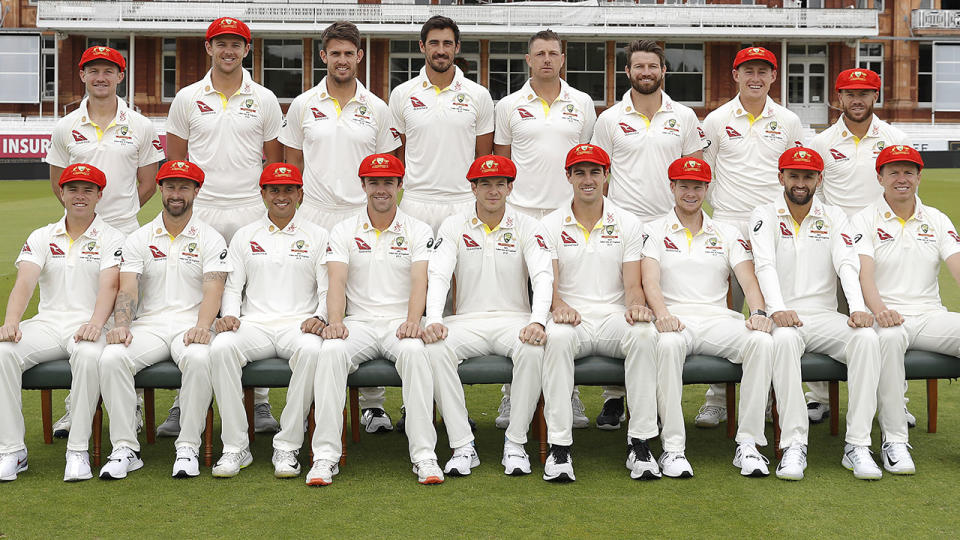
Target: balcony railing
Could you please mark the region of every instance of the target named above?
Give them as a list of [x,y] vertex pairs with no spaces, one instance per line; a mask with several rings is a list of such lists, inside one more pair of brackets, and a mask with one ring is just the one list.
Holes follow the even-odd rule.
[[566,34],[605,36],[626,35],[657,30],[669,35],[740,36],[780,38],[791,37],[834,37],[853,38],[877,35],[877,12],[873,10],[847,9],[777,9],[760,6],[700,5],[639,5],[615,3],[601,6],[594,2],[566,3],[529,3],[468,6],[392,4],[239,2],[223,3],[197,2],[113,2],[39,0],[37,27],[71,31],[126,31],[198,33],[213,19],[223,16],[235,17],[248,23],[257,33],[318,32],[333,20],[348,20],[357,24],[364,32],[385,34],[415,31],[430,16],[438,14],[454,18],[465,34],[510,34],[551,27]]
[[911,14],[911,29],[916,30],[960,29],[960,11],[956,10],[913,10]]

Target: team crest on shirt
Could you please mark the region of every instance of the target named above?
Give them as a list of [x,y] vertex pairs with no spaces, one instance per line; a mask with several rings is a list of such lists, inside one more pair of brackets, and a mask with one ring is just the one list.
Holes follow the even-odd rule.
[[665,121],[662,127],[663,133],[671,134],[676,136],[680,136],[680,131],[678,123],[675,119],[670,119]]
[[617,245],[621,243],[618,227],[614,224],[607,224],[601,228],[600,244],[609,246],[612,245]]
[[577,113],[576,108],[573,104],[567,104],[563,111],[563,117],[569,120],[576,120],[579,118],[579,114]]
[[366,105],[360,105],[357,109],[355,114],[355,118],[366,120],[370,120],[370,116],[368,114],[369,110]]
[[80,253],[80,259],[86,261],[98,261],[100,258],[100,251],[98,242],[94,241],[91,241],[84,245]]
[[468,111],[470,107],[470,103],[466,95],[462,93],[458,93],[454,98],[451,103],[451,109],[460,112],[464,111]]
[[763,136],[768,139],[775,140],[779,141],[784,139],[784,134],[782,130],[782,126],[775,120],[772,120],[766,124],[763,131]]
[[256,255],[265,255],[266,253],[264,249],[255,241],[250,241],[249,243],[251,251],[251,254]]
[[253,98],[247,98],[241,102],[239,109],[239,113],[242,117],[247,118],[254,118],[258,117],[258,113],[257,104]]
[[634,128],[627,124],[623,122],[619,122],[619,126],[625,135],[634,135],[638,133]]
[[877,228],[877,233],[878,239],[881,243],[893,240],[892,236],[881,228]]
[[874,144],[873,149],[873,154],[875,158],[883,149],[884,149],[886,145],[884,140],[883,142],[882,140]]
[[714,236],[705,241],[705,253],[713,255],[722,255],[724,252],[724,247],[722,241],[718,237]]
[[76,143],[84,143],[89,142],[88,139],[76,130],[72,130],[71,134],[73,138]]
[[565,231],[561,231],[561,241],[562,245],[567,246],[575,246],[579,243],[570,235]]
[[534,115],[525,109],[523,108],[518,108],[517,111],[519,115],[522,120],[535,119]]
[[158,248],[156,246],[150,245],[148,247],[152,255],[155,260],[162,259],[166,259],[167,255]]
[[481,247],[472,237],[467,234],[463,234],[462,237],[464,245],[467,250],[481,249]]
[[743,136],[733,128],[730,126],[726,126],[725,129],[727,135],[729,139],[733,140],[734,139],[742,139]]
[[829,238],[829,228],[826,223],[821,219],[817,219],[812,226],[809,231],[809,238],[820,239],[825,238]]
[[391,253],[395,255],[407,255],[409,252],[409,243],[404,236],[397,236],[392,243],[390,247]]
[[119,125],[117,132],[114,137],[116,139],[129,141],[133,138],[130,135],[130,130],[128,125]]
[[181,251],[178,258],[180,262],[195,265],[200,265],[199,251],[197,243],[193,242],[189,242]]
[[358,249],[358,251],[362,253],[371,252],[371,247],[362,239],[358,237],[354,239]]
[[789,228],[784,222],[780,222],[780,228],[781,238],[793,238],[793,232]]
[[302,239],[298,239],[291,244],[288,256],[298,260],[309,258],[309,243]]
[[917,231],[917,237],[918,241],[925,243],[932,243],[936,242],[935,232],[933,228],[929,224],[925,223],[921,223]]
[[208,105],[202,101],[198,100],[196,102],[199,112],[204,115],[209,114],[215,114],[215,111]]
[[310,110],[315,120],[325,120],[330,118],[317,108],[315,107],[311,107]]
[[679,252],[679,249],[673,241],[668,237],[664,237],[664,246],[666,251],[671,252]]
[[515,236],[513,232],[507,231],[501,233],[497,241],[496,251],[503,253],[516,253],[517,251],[516,247]]
[[849,158],[838,150],[833,148],[829,150],[832,157],[835,161],[847,161]]

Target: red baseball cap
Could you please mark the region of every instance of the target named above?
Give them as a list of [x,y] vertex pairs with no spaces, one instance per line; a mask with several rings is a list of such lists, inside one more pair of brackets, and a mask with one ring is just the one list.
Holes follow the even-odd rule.
[[836,82],[836,90],[849,89],[863,89],[879,91],[881,86],[881,80],[878,74],[871,70],[867,69],[858,68],[856,69],[848,69],[841,72],[838,76]]
[[879,173],[883,165],[894,162],[908,162],[916,164],[919,170],[923,169],[924,163],[918,151],[911,146],[907,145],[894,145],[890,146],[886,146],[879,154],[876,161],[876,171]]
[[209,25],[206,34],[206,42],[215,37],[226,34],[239,36],[244,39],[247,43],[251,43],[251,33],[249,28],[245,23],[235,18],[227,17],[223,17],[215,20]]
[[824,168],[824,163],[822,157],[815,151],[811,149],[803,147],[792,147],[785,151],[780,157],[778,161],[778,167],[780,171],[787,169],[814,170],[812,171],[822,172]]
[[516,176],[516,166],[511,160],[503,156],[491,155],[478,157],[471,165],[467,173],[466,178],[471,181],[492,177],[506,177],[513,181]]
[[84,65],[92,61],[103,60],[116,64],[120,68],[121,72],[125,71],[126,65],[126,61],[119,52],[112,48],[104,46],[94,46],[86,49],[82,55],[79,64],[80,69],[83,69]]
[[361,161],[358,174],[360,178],[371,177],[389,177],[402,178],[406,172],[403,164],[398,157],[388,154],[373,154],[365,158]]
[[572,148],[567,154],[564,168],[568,169],[575,164],[585,162],[598,164],[607,169],[610,165],[610,160],[609,156],[601,147],[590,144],[580,144]]
[[267,165],[260,176],[259,184],[261,188],[267,185],[294,185],[301,186],[303,185],[301,172],[298,168],[290,164],[279,162]]
[[775,55],[770,51],[762,47],[749,47],[739,51],[736,56],[733,65],[733,69],[737,69],[742,64],[749,61],[758,60],[764,61],[770,64],[775,69],[777,69],[777,61]]
[[672,180],[694,180],[709,183],[712,177],[711,167],[702,159],[691,157],[684,157],[676,160],[668,167],[668,177]]
[[197,183],[198,187],[202,187],[205,175],[200,167],[185,160],[172,160],[164,163],[159,170],[156,179],[159,185],[163,179],[182,179],[191,180]]
[[91,165],[83,163],[76,163],[64,168],[59,178],[58,185],[61,186],[69,182],[78,181],[90,182],[98,186],[102,190],[106,184],[106,178],[104,173],[97,168]]

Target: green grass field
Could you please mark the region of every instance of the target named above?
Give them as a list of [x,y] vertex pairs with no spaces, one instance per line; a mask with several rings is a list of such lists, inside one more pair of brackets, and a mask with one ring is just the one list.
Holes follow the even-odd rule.
[[[918,475],[898,478],[886,473],[880,482],[858,481],[840,465],[843,437],[830,437],[827,423],[811,427],[807,478],[799,483],[741,477],[731,464],[735,444],[724,436],[724,429],[702,430],[691,425],[706,387],[686,387],[684,408],[688,423],[688,456],[697,474],[692,480],[631,481],[625,468],[625,429],[609,433],[593,428],[575,431],[574,460],[578,481],[568,485],[551,485],[540,479],[541,467],[534,461],[534,474],[523,478],[505,477],[499,464],[503,433],[494,427],[500,388],[491,385],[466,388],[471,416],[478,421],[477,444],[482,463],[468,479],[452,478],[439,487],[419,486],[409,468],[406,439],[398,434],[362,435],[360,445],[349,443],[347,463],[331,487],[309,490],[301,479],[282,481],[272,478],[270,437],[258,436],[252,448],[256,461],[233,480],[215,480],[205,468],[201,478],[183,481],[169,477],[174,455],[172,438],[143,446],[144,468],[123,481],[107,483],[97,479],[75,484],[62,483],[65,442],[43,445],[38,392],[23,392],[31,468],[15,482],[0,485],[0,538],[99,537],[283,537],[319,536],[410,537],[634,537],[648,534],[659,537],[956,537],[960,522],[956,509],[960,479],[960,387],[943,380],[940,385],[939,434],[926,434],[925,384],[911,382],[909,396],[920,426],[911,432]],[[0,182],[0,298],[4,305],[15,278],[14,259],[30,230],[57,219],[63,213],[45,182]],[[955,170],[925,170],[921,196],[960,222],[960,181]],[[960,290],[945,272],[941,277],[943,298],[950,310],[960,309]],[[584,387],[581,393],[591,419],[600,411],[600,388]],[[399,416],[399,389],[388,389],[387,407],[395,421]],[[158,392],[157,411],[165,411],[172,401],[173,392]],[[159,209],[157,196],[140,215],[141,223],[152,218]],[[270,397],[278,417],[284,402],[284,391],[273,390]],[[441,425],[438,447],[441,463],[450,455]],[[54,418],[62,414],[64,392],[54,392]],[[874,448],[879,452],[879,434],[874,429]],[[105,453],[109,452],[108,435],[104,433]],[[763,452],[773,459],[773,450],[768,446]]]

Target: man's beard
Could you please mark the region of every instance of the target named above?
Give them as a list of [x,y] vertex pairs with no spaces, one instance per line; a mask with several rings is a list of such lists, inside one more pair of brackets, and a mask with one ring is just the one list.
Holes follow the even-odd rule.
[[645,88],[641,87],[641,82],[635,79],[631,79],[631,85],[634,90],[641,94],[648,95],[652,94],[659,90],[662,84],[663,78],[663,74],[660,77],[656,79],[654,84],[652,84],[649,88]]

